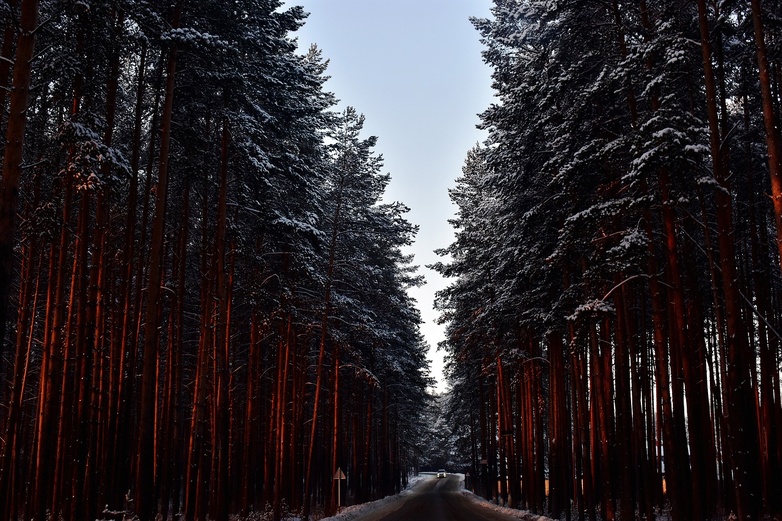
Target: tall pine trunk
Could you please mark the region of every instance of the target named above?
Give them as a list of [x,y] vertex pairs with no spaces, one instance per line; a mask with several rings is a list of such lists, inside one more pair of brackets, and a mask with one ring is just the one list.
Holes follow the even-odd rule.
[[759,79],[762,101],[764,125],[765,129],[771,191],[777,233],[776,238],[780,267],[782,270],[782,145],[780,135],[779,116],[774,107],[774,97],[772,92],[770,68],[766,48],[764,27],[760,0],[750,0],[751,6],[757,58]]
[[720,265],[727,331],[728,366],[726,382],[729,401],[725,404],[728,417],[729,453],[734,472],[737,513],[740,519],[757,519],[760,510],[759,456],[757,446],[759,441],[750,371],[750,364],[754,364],[754,353],[749,349],[746,324],[741,314],[741,304],[738,287],[733,230],[732,202],[727,167],[728,144],[721,137],[717,104],[717,88],[711,62],[712,54],[706,4],[705,0],[697,0],[706,93],[706,106],[709,125],[712,164],[715,178],[721,187],[716,191],[717,219]]
[[[154,519],[157,508],[155,473],[155,400],[157,387],[156,370],[159,348],[159,308],[161,304],[160,294],[163,257],[163,249],[169,170],[169,153],[171,138],[171,129],[177,56],[177,46],[173,43],[168,55],[167,76],[162,120],[156,200],[150,248],[146,319],[142,357],[141,384],[135,489],[136,511],[142,521],[150,521]],[[172,28],[178,28],[182,7],[184,0],[178,0],[172,22]]]
[[[0,379],[4,373],[2,360],[6,358],[5,349],[5,340],[7,323],[9,319],[9,303],[13,270],[17,210],[20,180],[22,176],[25,133],[27,121],[27,112],[30,96],[31,68],[35,45],[35,31],[37,27],[38,9],[38,0],[22,0],[16,51],[14,61],[8,121],[4,151],[2,178],[0,182]],[[0,380],[0,386],[5,387],[5,382]]]
[[323,302],[323,312],[321,316],[319,350],[317,361],[315,387],[313,397],[313,410],[310,428],[310,433],[304,480],[304,518],[308,519],[311,507],[311,484],[313,468],[314,448],[316,440],[322,389],[325,376],[326,351],[328,340],[328,330],[332,306],[332,288],[336,258],[336,250],[338,242],[343,199],[343,192],[345,185],[345,172],[340,177],[334,214],[333,215],[331,235],[329,246],[328,260]]
[[228,295],[226,280],[227,189],[228,181],[228,156],[230,137],[228,120],[224,118],[221,136],[221,154],[216,235],[214,248],[215,256],[214,261],[217,309],[216,314],[217,322],[214,326],[214,352],[213,357],[215,366],[213,400],[213,412],[214,424],[212,448],[213,452],[212,477],[212,495],[210,503],[210,517],[223,521],[227,521],[229,498],[228,472],[229,450],[229,361],[230,355],[229,350],[230,340],[227,330]]

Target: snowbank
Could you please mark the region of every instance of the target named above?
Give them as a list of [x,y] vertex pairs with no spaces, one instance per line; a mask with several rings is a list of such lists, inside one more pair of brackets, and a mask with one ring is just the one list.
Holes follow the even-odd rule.
[[462,494],[479,506],[508,516],[527,521],[555,521],[551,518],[538,515],[526,511],[505,507],[492,503],[476,495],[470,491],[462,489]]
[[426,474],[422,473],[417,476],[410,476],[407,488],[399,494],[386,497],[382,499],[367,503],[345,507],[335,516],[324,518],[320,521],[349,521],[357,518],[381,508],[393,502],[397,501],[401,498],[412,493],[412,489],[421,481],[431,476],[431,473]]

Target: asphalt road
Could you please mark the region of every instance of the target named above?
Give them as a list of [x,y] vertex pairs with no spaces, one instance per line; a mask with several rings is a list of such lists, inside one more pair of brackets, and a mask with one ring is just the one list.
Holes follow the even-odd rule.
[[418,484],[414,489],[412,494],[407,495],[392,503],[356,519],[356,521],[519,521],[518,518],[507,516],[482,507],[463,495],[461,491],[459,476],[450,475],[445,478],[437,478],[433,477]]

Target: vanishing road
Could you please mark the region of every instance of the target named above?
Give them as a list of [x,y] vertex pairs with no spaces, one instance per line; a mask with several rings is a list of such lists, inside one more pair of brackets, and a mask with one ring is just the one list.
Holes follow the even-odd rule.
[[460,478],[456,475],[450,475],[445,478],[437,478],[433,477],[417,484],[411,494],[406,495],[391,503],[355,519],[355,521],[519,521],[519,518],[505,515],[481,506],[461,493]]

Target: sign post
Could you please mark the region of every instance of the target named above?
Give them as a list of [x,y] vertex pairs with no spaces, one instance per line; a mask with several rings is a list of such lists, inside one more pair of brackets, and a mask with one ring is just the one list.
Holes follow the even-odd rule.
[[338,481],[338,512],[341,507],[341,480],[346,479],[346,476],[342,470],[339,467],[334,475],[333,479]]

